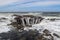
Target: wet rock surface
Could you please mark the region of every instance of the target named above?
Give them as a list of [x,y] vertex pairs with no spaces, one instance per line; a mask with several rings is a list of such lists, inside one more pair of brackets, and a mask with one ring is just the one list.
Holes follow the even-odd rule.
[[[43,32],[43,33],[39,33],[39,31],[35,30],[28,30],[30,31],[23,30],[22,32],[16,31],[11,31],[7,33],[0,33],[0,40],[54,40],[54,38],[52,34],[50,32],[46,33],[47,31],[47,30],[46,28]],[[46,32],[44,32],[44,31],[45,31]]]
[[40,16],[28,15],[12,15],[17,17],[14,18],[15,22],[11,22],[13,23],[9,24],[17,28],[18,29],[23,29],[25,27],[32,27],[33,24],[37,24],[41,22],[44,18],[40,17]]
[[[48,29],[45,29],[42,32],[40,32],[42,29],[39,31],[39,30],[32,30],[32,29],[28,29],[28,31],[27,30],[24,30],[24,27],[29,27],[29,28],[32,27],[33,24],[37,24],[40,23],[45,18],[39,17],[39,16],[34,16],[34,15],[14,15],[15,17],[13,21],[11,21],[11,24],[9,24],[6,22],[7,23],[6,25],[8,25],[10,27],[10,25],[11,25],[12,27],[15,27],[16,29],[14,29],[12,28],[13,30],[10,30],[9,32],[4,32],[4,33],[3,32],[2,33],[0,33],[0,40],[55,40],[54,37],[60,38],[60,36],[57,34],[56,33],[51,34],[52,32],[49,30]],[[6,21],[7,19],[6,18],[1,18],[1,20],[3,20],[4,23],[4,20]],[[16,30],[16,29],[18,29]],[[53,20],[54,21],[54,20]],[[4,25],[5,26],[5,25]],[[45,26],[44,27],[45,27]],[[49,27],[49,26],[48,26]],[[20,30],[20,31],[19,30]]]

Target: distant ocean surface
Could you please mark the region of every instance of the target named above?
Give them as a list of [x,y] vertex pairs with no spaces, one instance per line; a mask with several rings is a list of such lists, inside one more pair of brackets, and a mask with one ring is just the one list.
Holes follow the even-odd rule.
[[56,17],[60,17],[60,12],[44,12],[40,13],[42,12],[36,13],[25,13],[27,12],[23,13],[25,12],[18,13],[20,12],[17,13],[13,12],[15,13],[4,12],[6,13],[3,12],[1,13],[0,14],[1,15],[7,15],[16,14],[21,15],[25,14],[32,15],[30,14],[34,15],[45,16],[49,16]]

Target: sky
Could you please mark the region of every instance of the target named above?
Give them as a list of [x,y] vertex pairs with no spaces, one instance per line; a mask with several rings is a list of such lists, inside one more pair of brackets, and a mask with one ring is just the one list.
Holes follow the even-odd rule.
[[0,12],[19,12],[23,11],[21,12],[30,11],[48,11],[46,12],[51,11],[56,12],[60,12],[60,0],[0,0]]

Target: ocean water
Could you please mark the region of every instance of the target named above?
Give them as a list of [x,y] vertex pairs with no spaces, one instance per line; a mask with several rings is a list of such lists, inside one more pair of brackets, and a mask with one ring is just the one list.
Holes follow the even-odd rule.
[[[45,19],[40,23],[39,24],[34,24],[34,25],[32,25],[33,26],[28,28],[28,27],[25,27],[24,30],[28,30],[31,29],[34,30],[34,29],[37,29],[39,31],[42,32],[44,29],[48,29],[50,32],[58,34],[60,36],[60,20],[50,21],[50,20],[47,20],[48,18],[57,18],[60,19],[60,17],[44,17]],[[0,20],[0,33],[7,32],[13,29],[13,27],[6,24],[10,24],[11,23],[10,20],[13,20],[14,17],[10,16],[14,14],[9,14],[9,13],[8,14],[6,13],[6,14],[0,14],[0,18],[5,17],[5,18],[8,18],[5,20],[2,19],[2,20]],[[54,37],[54,40],[60,40],[60,38]],[[42,16],[43,17],[43,16]],[[41,31],[40,30],[41,30]]]

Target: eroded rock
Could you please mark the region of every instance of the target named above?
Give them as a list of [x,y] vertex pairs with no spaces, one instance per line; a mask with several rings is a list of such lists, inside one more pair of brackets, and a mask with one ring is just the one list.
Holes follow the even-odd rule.
[[37,24],[41,22],[44,18],[38,16],[30,15],[14,15],[12,16],[17,16],[13,19],[17,21],[15,22],[13,22],[9,25],[11,25],[18,28],[19,29],[26,27],[32,27],[33,24]]

